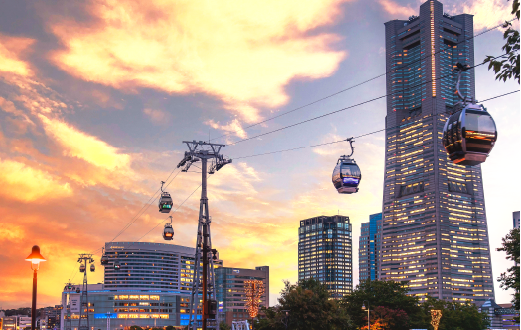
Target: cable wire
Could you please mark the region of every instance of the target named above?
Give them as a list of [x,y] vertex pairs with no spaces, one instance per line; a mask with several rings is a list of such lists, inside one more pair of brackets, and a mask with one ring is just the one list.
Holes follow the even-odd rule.
[[[346,142],[345,138],[344,140],[335,141],[314,145],[297,147],[264,153],[256,154],[245,156],[237,157],[233,157],[233,159],[242,159],[260,156],[291,151],[308,148],[313,148],[328,145],[344,142]],[[385,131],[397,128],[404,124],[399,125],[374,131],[357,136],[352,138],[355,139],[371,135]],[[509,95],[515,93],[519,92],[521,90],[516,90],[510,92],[499,95],[481,101],[479,103],[484,102]],[[430,117],[435,117],[439,115],[443,115],[446,113],[439,113],[437,114],[433,114],[423,117],[424,120]]]
[[[386,75],[395,71],[400,70],[406,68],[411,65],[430,57],[435,56],[446,49],[440,49],[440,50],[430,55],[425,55],[422,59],[422,57],[407,64],[405,64],[400,67],[394,68],[374,77],[361,82],[354,85],[331,94],[306,104],[280,114],[250,125],[243,128],[241,130],[246,130],[255,126],[257,126],[267,122],[286,115],[322,101],[327,99],[360,86],[364,84]],[[506,23],[503,23],[498,25],[484,31],[473,36],[456,43],[455,45],[466,42],[498,28],[503,26]],[[210,141],[222,138],[230,135],[234,133],[238,133],[240,130],[236,130],[236,131],[224,134],[215,138],[208,140]],[[506,22],[510,23],[517,19],[517,16],[515,18]]]
[[[385,97],[391,96],[398,93],[402,93],[407,89],[403,89],[398,91],[389,93],[378,97],[374,98],[343,108],[321,115],[302,121],[289,125],[267,132],[263,133],[231,143],[229,146],[233,146],[243,142],[258,138],[259,137],[267,135],[274,133],[293,127],[319,119],[341,112],[350,109],[381,99]],[[451,73],[444,76],[441,76],[435,79],[428,80],[424,82],[408,87],[407,90],[421,86],[432,82],[436,80],[440,80],[449,76],[453,74]],[[468,68],[472,69],[487,63],[483,62],[481,63]],[[492,58],[495,59],[509,55],[507,54],[503,54]]]

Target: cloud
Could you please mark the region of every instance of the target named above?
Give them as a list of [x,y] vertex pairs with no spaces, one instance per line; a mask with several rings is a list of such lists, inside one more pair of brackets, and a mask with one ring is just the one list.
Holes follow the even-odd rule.
[[406,18],[413,15],[417,15],[419,11],[418,9],[413,9],[410,5],[406,6],[402,6],[395,2],[396,1],[388,0],[378,0],[378,1],[385,11],[391,15],[398,15],[402,17]]
[[1,185],[0,193],[4,198],[13,199],[24,202],[40,202],[55,198],[59,198],[72,195],[72,191],[70,187],[69,183],[61,183],[50,173],[13,160],[4,160],[0,159],[0,187]]
[[276,107],[284,104],[289,100],[284,88],[294,78],[308,78],[315,79],[330,76],[348,53],[331,48],[341,39],[338,35],[325,33],[310,33],[313,29],[333,24],[341,13],[340,4],[348,0],[308,0],[304,6],[299,0],[283,1],[272,0],[262,1],[159,1],[130,0],[124,1],[104,0],[91,2],[88,8],[90,14],[95,18],[90,25],[66,19],[52,25],[51,29],[66,47],[53,53],[50,58],[58,67],[80,78],[132,92],[137,88],[146,87],[174,93],[202,92],[221,97],[227,110],[240,114],[244,120],[251,122],[259,120],[259,107]]
[[144,108],[143,112],[152,122],[159,125],[163,125],[167,124],[170,120],[170,115],[166,112],[161,110],[148,108]]
[[48,135],[54,138],[64,149],[65,154],[72,157],[76,157],[96,166],[113,171],[116,170],[128,170],[131,160],[130,156],[119,152],[117,148],[111,146],[95,137],[86,134],[78,130],[61,120],[51,119],[41,114],[39,117],[44,125],[44,128]]
[[234,135],[242,139],[247,138],[247,134],[245,130],[243,128],[239,120],[237,119],[232,120],[232,121],[225,125],[222,125],[218,122],[213,121],[215,120],[210,120],[205,123],[206,124],[215,129],[217,129],[222,130],[226,132],[231,132],[228,136],[233,134]]
[[[515,18],[511,13],[512,7],[512,2],[500,0],[474,0],[472,1],[459,1],[450,8],[448,5],[447,11],[451,14],[465,13],[474,15],[474,30],[476,31],[488,28],[492,28],[508,20]],[[513,24],[519,25],[518,20]]]
[[31,46],[35,40],[27,38],[10,37],[0,34],[0,71],[15,73],[24,76],[34,75],[28,63],[22,59],[23,54],[29,51]]

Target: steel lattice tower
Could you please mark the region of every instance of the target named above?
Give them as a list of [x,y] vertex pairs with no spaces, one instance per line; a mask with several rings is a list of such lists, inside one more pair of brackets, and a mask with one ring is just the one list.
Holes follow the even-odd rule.
[[[78,330],[89,330],[89,316],[88,295],[87,272],[87,262],[91,263],[95,261],[92,257],[92,254],[80,254],[77,262],[84,266],[84,272],[82,288],[80,302],[80,315],[78,323]],[[85,313],[86,325],[82,326],[82,318],[84,311],[85,307]]]
[[[197,142],[195,141],[182,141],[188,146],[189,151],[185,152],[185,156],[182,161],[178,164],[178,168],[184,166],[182,172],[187,172],[190,167],[194,162],[201,161],[202,179],[201,187],[202,187],[196,249],[195,260],[195,266],[192,285],[192,292],[190,304],[190,312],[189,329],[195,330],[199,328],[199,324],[197,317],[200,304],[200,289],[202,286],[202,329],[205,330],[210,328],[219,329],[219,323],[218,310],[215,286],[215,274],[213,261],[216,256],[217,251],[212,248],[210,224],[211,220],[208,203],[207,190],[207,183],[208,173],[212,174],[219,170],[225,165],[231,163],[231,159],[226,159],[220,154],[220,150],[224,145],[208,143],[201,141]],[[208,160],[213,160],[210,168],[208,171]],[[201,262],[202,257],[202,275],[200,272]]]

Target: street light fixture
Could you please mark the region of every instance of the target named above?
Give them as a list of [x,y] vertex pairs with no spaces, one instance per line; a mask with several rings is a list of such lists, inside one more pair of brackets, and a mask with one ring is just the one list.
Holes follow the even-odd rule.
[[367,306],[368,318],[368,330],[370,330],[370,314],[369,301],[365,300],[363,302],[362,310],[366,310],[365,302],[367,302]]
[[33,271],[33,280],[32,303],[31,326],[31,330],[36,330],[36,309],[37,287],[37,272],[39,269],[39,263],[47,260],[41,255],[39,246],[36,245],[32,247],[32,252],[25,260],[31,262],[31,268]]

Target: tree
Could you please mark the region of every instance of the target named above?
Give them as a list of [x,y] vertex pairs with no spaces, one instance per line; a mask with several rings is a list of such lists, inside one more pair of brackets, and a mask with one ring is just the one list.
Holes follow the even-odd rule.
[[485,329],[490,325],[486,313],[479,313],[477,306],[469,302],[462,303],[451,301],[440,300],[436,298],[430,297],[420,305],[423,312],[423,321],[422,328],[432,329],[430,323],[431,319],[430,310],[442,310],[442,316],[440,322],[439,330],[478,330]]
[[220,321],[219,328],[221,330],[231,330],[230,326],[223,321],[221,323]]
[[132,325],[134,326],[130,326],[130,330],[143,330],[140,326]]
[[170,325],[168,326],[167,327],[166,325],[165,330],[176,330],[176,328],[174,326]]
[[419,328],[417,321],[421,317],[422,313],[418,298],[407,295],[408,291],[407,283],[390,281],[367,280],[360,283],[350,295],[346,295],[342,300],[342,305],[356,327],[367,327],[367,312],[361,308],[365,301],[369,302],[370,314],[371,320],[377,321],[381,324],[389,322],[384,329],[396,329]]
[[504,251],[507,255],[507,259],[514,261],[515,265],[507,269],[507,272],[501,274],[498,279],[500,283],[500,287],[506,290],[513,289],[514,293],[512,300],[513,307],[518,311],[520,307],[520,265],[519,267],[520,259],[520,228],[514,228],[502,239],[502,247],[498,248],[497,251]]
[[265,318],[255,320],[254,329],[259,330],[282,330],[286,329],[285,322],[288,330],[300,330],[305,329],[322,330],[353,329],[349,318],[344,309],[340,308],[338,300],[331,299],[327,287],[314,279],[305,280],[293,285],[285,281],[285,287],[281,292],[281,296],[278,300],[279,304],[276,308],[262,309]]
[[[512,24],[506,21],[503,27],[508,28],[504,33],[503,37],[506,42],[502,49],[505,53],[506,59],[503,57],[496,59],[492,56],[487,56],[483,62],[489,62],[488,70],[493,69],[496,74],[496,80],[501,80],[505,81],[512,78],[517,79],[520,84],[520,57],[519,53],[520,47],[520,38],[519,31],[512,28]],[[515,14],[518,20],[520,19],[520,4],[519,0],[514,0],[512,6],[512,14]]]

